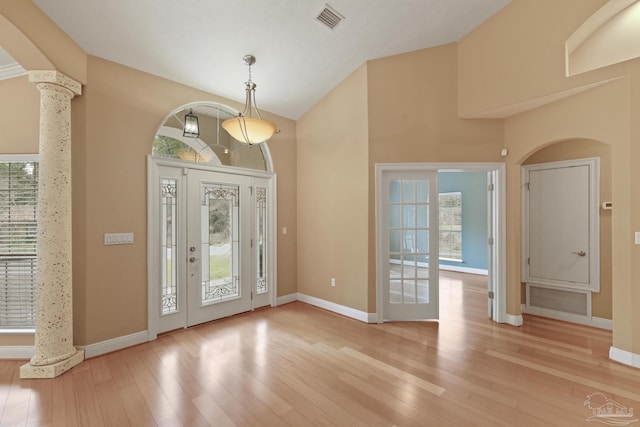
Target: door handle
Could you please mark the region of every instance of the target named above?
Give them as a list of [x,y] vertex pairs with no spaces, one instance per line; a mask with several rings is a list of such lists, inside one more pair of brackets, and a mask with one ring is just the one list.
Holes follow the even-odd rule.
[[197,258],[195,257],[190,257],[189,260],[190,263],[195,263],[197,260]]
[[586,256],[586,252],[585,251],[581,251],[579,252],[572,252],[572,254],[575,254],[581,257],[582,257]]

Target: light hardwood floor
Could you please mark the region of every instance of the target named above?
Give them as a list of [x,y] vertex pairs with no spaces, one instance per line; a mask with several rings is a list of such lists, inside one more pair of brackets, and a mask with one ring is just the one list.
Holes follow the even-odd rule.
[[282,426],[572,426],[599,425],[587,420],[594,412],[583,404],[588,397],[597,392],[627,408],[640,412],[640,371],[608,360],[611,332],[526,315],[524,327],[493,324],[486,315],[486,279],[480,276],[441,272],[441,322],[366,324],[296,302],[273,309],[264,309],[161,336],[155,341],[89,360],[54,380],[19,380],[19,367],[25,361],[0,361],[0,426]]

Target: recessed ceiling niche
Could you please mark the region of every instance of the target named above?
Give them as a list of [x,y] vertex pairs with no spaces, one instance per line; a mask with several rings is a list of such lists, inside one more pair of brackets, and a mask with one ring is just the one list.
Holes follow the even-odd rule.
[[636,41],[640,39],[640,0],[612,0],[605,4],[576,30],[566,42],[566,75],[570,76],[640,57],[640,45]]

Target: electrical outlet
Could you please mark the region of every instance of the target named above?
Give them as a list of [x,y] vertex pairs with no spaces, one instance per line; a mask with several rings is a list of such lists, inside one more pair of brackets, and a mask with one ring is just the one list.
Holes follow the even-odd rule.
[[334,287],[336,286],[336,280],[335,278],[331,278],[331,286]]

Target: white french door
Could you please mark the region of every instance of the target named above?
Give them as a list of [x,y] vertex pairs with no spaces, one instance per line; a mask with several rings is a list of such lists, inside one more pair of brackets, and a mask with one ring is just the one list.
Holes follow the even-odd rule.
[[378,208],[381,228],[380,233],[379,258],[381,267],[383,316],[385,321],[406,320],[439,319],[438,268],[438,202],[437,171],[383,171],[381,176],[380,197]]
[[247,311],[273,303],[274,291],[272,254],[274,250],[274,177],[267,174],[248,175],[228,173],[211,169],[202,169],[157,165],[150,160],[151,173],[149,179],[150,202],[156,208],[150,210],[149,309],[150,335],[198,324]]

